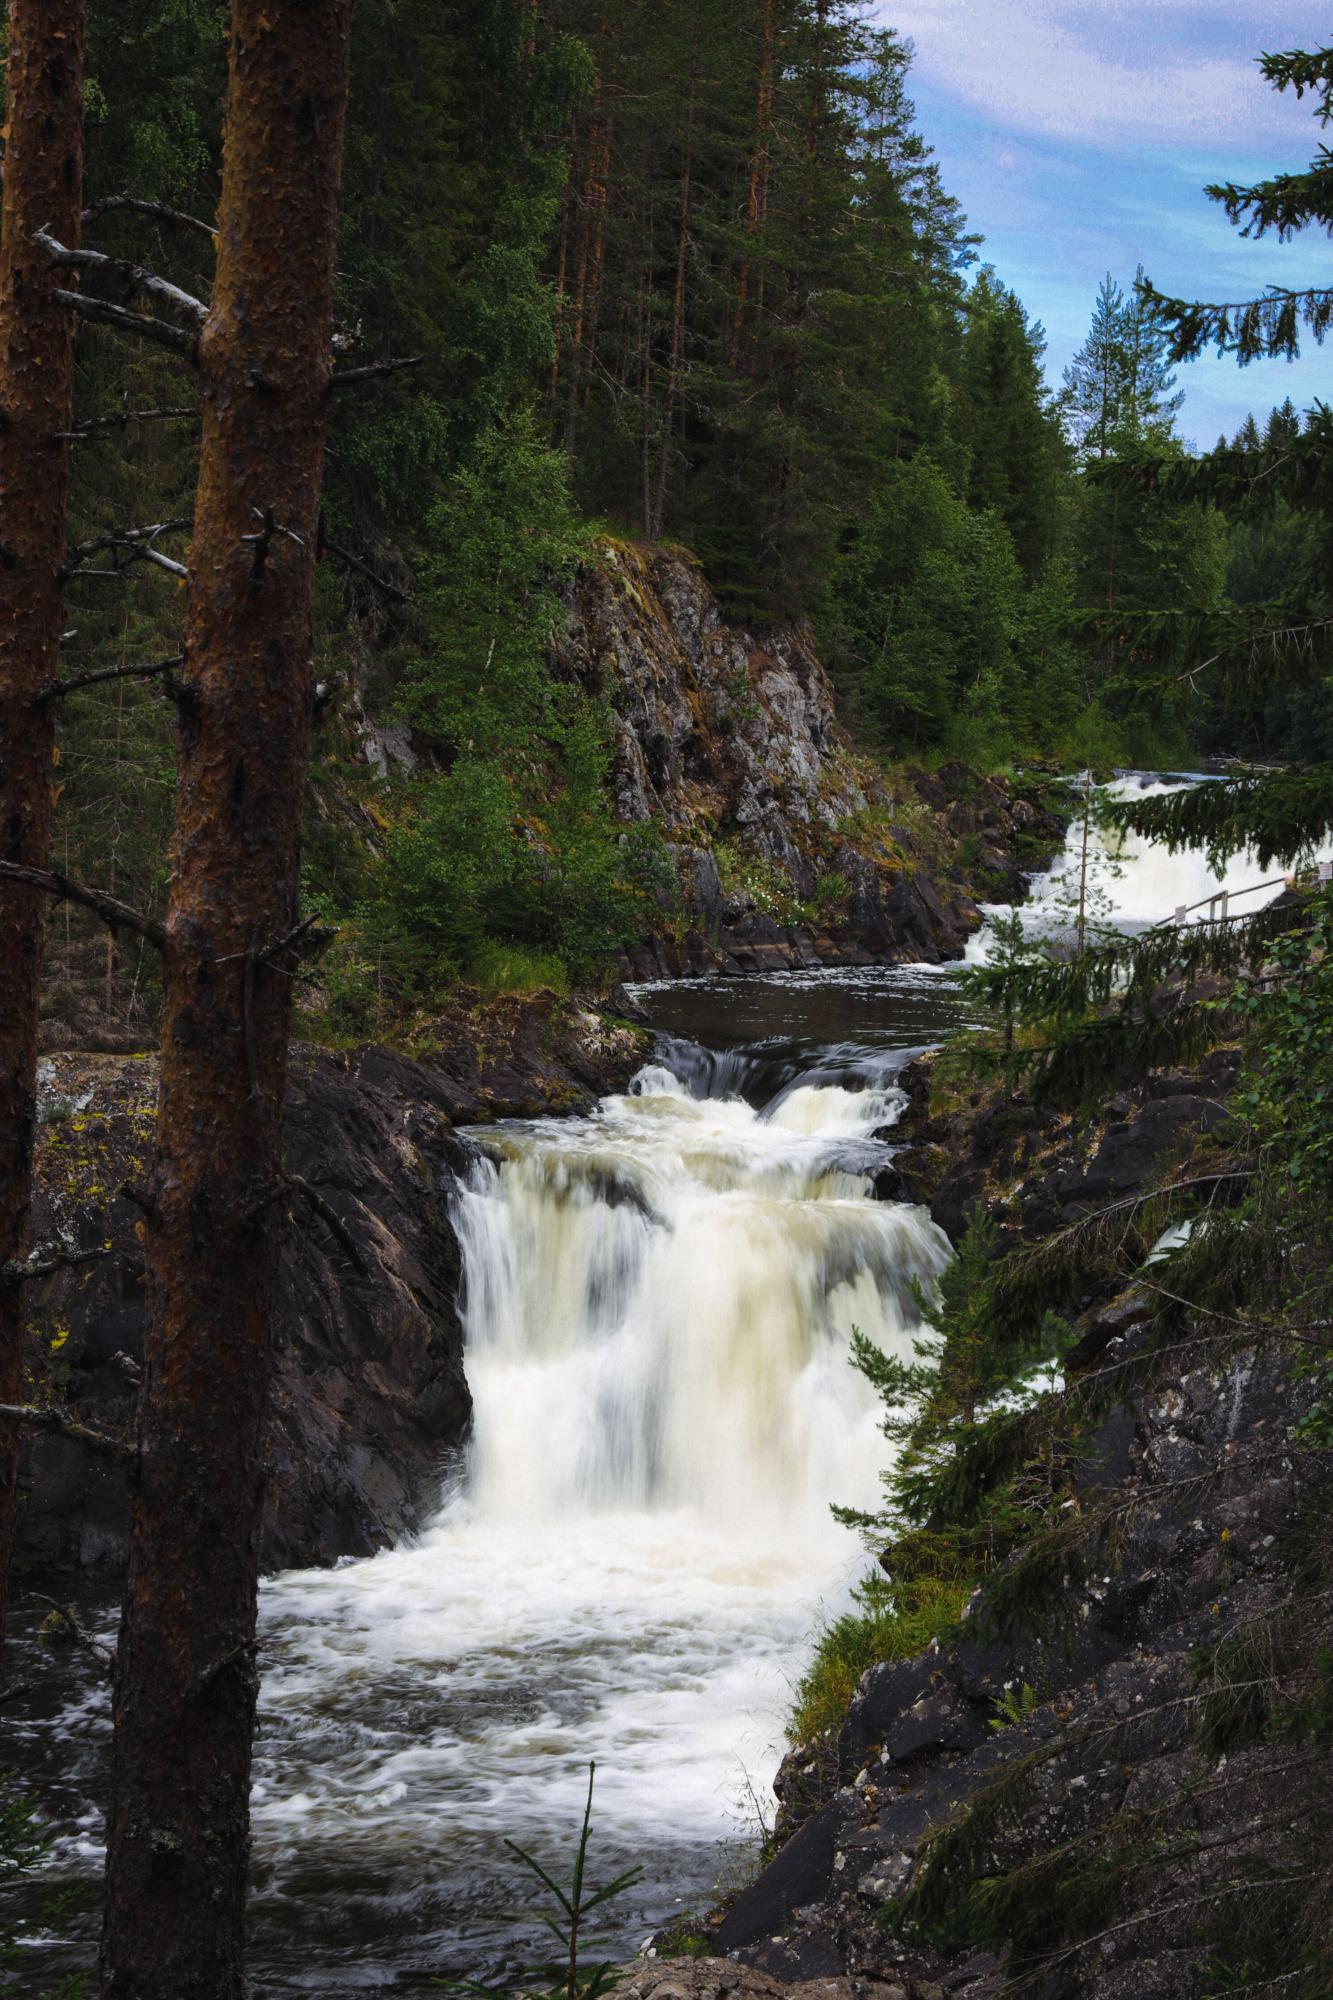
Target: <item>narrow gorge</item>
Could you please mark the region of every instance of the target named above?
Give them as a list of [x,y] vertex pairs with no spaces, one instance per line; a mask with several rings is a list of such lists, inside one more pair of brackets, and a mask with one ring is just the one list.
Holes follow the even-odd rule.
[[[292,1230],[270,1507],[270,1566],[262,1607],[263,1704],[255,1790],[254,1975],[263,1994],[358,1990],[369,1958],[396,1992],[426,1994],[437,1977],[514,1969],[539,1945],[509,1838],[550,1857],[576,1824],[589,1760],[595,1758],[598,1868],[643,1865],[643,1882],[616,1906],[612,1941],[626,1957],[650,1935],[690,1934],[719,1893],[730,1907],[706,1949],[751,1961],[745,1980],[897,1976],[868,1919],[892,1888],[873,1834],[911,1848],[893,1808],[867,1822],[862,1760],[870,1743],[904,1773],[993,1765],[986,1720],[1026,1655],[966,1648],[863,1686],[833,1763],[804,1779],[798,1750],[779,1780],[787,1847],[750,1888],[787,1717],[819,1623],[841,1612],[866,1560],[829,1503],[873,1508],[887,1459],[875,1395],[848,1362],[853,1328],[907,1360],[920,1321],[915,1288],[934,1284],[969,1204],[995,1197],[994,1168],[967,1128],[932,1129],[917,1103],[919,1058],[969,1021],[947,963],[773,970],[641,983],[622,995],[633,1025],[549,1010],[542,1030],[512,1014],[482,1076],[375,1053],[309,1059],[294,1097],[299,1162],[330,1194],[368,1275],[357,1275],[332,1233]],[[54,1874],[74,1902],[37,1957],[53,1974],[74,1961],[93,1877],[107,1698],[81,1660],[68,1657],[14,1722],[19,1754],[62,1807]],[[63,1439],[37,1443],[27,1537],[40,1578],[114,1574],[120,1528],[114,1476]],[[134,1338],[133,1235],[82,1292],[52,1297],[49,1345],[73,1407],[113,1416]],[[146,1065],[56,1057],[48,1088],[69,1093],[48,1124],[48,1200],[60,1202],[59,1173],[135,1143]],[[1092,857],[1118,922],[1136,928],[1218,886],[1201,859],[1130,846],[1117,861]],[[951,1967],[927,1954],[909,1991],[991,1995],[996,1961],[964,1957],[964,1983],[930,1985]],[[1065,856],[1035,884],[1032,920],[1055,922],[1082,856],[1075,826]],[[638,1973],[645,1991],[719,1991],[711,1957]],[[1143,1141],[1131,1186],[1160,1151],[1160,1125]],[[962,813],[1004,793],[973,782]],[[1267,1378],[1234,1394],[1274,1396]],[[1173,1130],[1197,1123],[1196,1094]],[[985,958],[987,928],[966,949]]]

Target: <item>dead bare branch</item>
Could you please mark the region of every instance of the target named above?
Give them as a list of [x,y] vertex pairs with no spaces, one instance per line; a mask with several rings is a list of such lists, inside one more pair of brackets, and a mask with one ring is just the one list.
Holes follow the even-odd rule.
[[60,1270],[76,1268],[102,1259],[109,1253],[103,1246],[78,1252],[54,1246],[35,1251],[25,1262],[13,1261],[0,1266],[0,1280],[11,1282],[24,1282],[50,1275]]
[[105,892],[78,882],[56,870],[40,870],[0,861],[0,882],[8,881],[36,888],[57,901],[67,901],[87,909],[109,927],[114,935],[124,930],[140,937],[160,951],[165,947],[164,926]]
[[13,1423],[48,1434],[62,1436],[88,1449],[124,1462],[132,1462],[136,1455],[135,1447],[123,1439],[116,1438],[82,1424],[58,1405],[0,1405],[0,1423]]
[[330,386],[333,391],[359,386],[367,382],[402,371],[412,369],[421,365],[423,356],[389,359],[388,360],[337,371],[332,376]]
[[37,704],[63,698],[73,693],[107,683],[135,679],[163,678],[169,686],[175,670],[184,664],[184,654],[178,654],[159,662],[143,665],[125,665],[96,670],[82,675],[72,676],[55,681],[34,699]]
[[52,441],[77,443],[90,440],[99,436],[128,429],[131,425],[184,420],[198,420],[198,410],[192,406],[164,406],[159,408],[131,409],[85,420],[69,430],[50,433]]
[[324,950],[335,939],[336,931],[320,924],[318,916],[313,914],[303,919],[282,938],[259,953],[260,963],[276,966],[277,960],[288,952],[296,952],[298,959]]
[[197,357],[197,334],[150,315],[139,314],[106,301],[57,288],[51,296],[84,319],[113,328],[169,350],[185,358],[193,365]]
[[206,304],[180,287],[144,266],[88,248],[69,249],[43,228],[36,232],[34,240],[46,253],[51,264],[56,267],[80,269],[114,275],[132,291],[141,292],[152,301],[193,321],[197,329],[202,326],[209,312]]
[[383,577],[367,562],[325,534],[322,539],[322,550],[338,562],[368,578],[381,593],[408,604],[413,601],[411,593]]
[[138,214],[188,229],[204,236],[212,243],[216,241],[216,231],[213,225],[160,202],[138,198],[123,193],[101,197],[84,208],[82,218],[84,224],[93,223],[105,214],[123,212]]
[[150,1195],[127,1180],[117,1190],[118,1197],[127,1201],[139,1209],[144,1216],[150,1220],[156,1221],[158,1214],[156,1204]]
[[74,1605],[62,1605],[56,1600],[42,1593],[32,1593],[35,1600],[52,1606],[52,1614],[44,1624],[44,1629],[49,1630],[52,1625],[73,1643],[95,1660],[108,1672],[115,1666],[115,1651],[97,1641],[89,1631]]
[[260,524],[257,532],[240,537],[242,544],[253,548],[251,578],[256,582],[262,581],[272,543],[275,538],[287,538],[300,548],[305,546],[303,539],[295,530],[277,523],[272,508],[264,509],[253,507],[251,512]]
[[[70,551],[64,573],[66,580],[77,577],[118,575],[137,562],[149,562],[180,578],[186,577],[187,571],[183,564],[159,551],[155,545],[160,536],[188,531],[193,525],[187,516],[142,526],[117,529],[78,545]],[[110,553],[116,560],[110,572],[88,567],[89,559],[103,553]]]
[[369,1275],[369,1270],[359,1249],[342,1219],[313,1185],[300,1176],[289,1174],[285,1178],[285,1186],[300,1196],[324,1222],[339,1243],[358,1274],[364,1278]]

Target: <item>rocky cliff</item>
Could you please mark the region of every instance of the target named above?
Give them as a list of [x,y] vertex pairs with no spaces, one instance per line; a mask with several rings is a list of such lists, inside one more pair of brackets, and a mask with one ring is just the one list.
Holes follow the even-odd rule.
[[[286,1222],[275,1330],[275,1379],[264,1553],[266,1569],[322,1563],[388,1546],[421,1523],[436,1502],[445,1465],[466,1437],[470,1414],[458,1310],[459,1255],[447,1204],[464,1153],[454,1125],[579,1107],[626,1081],[645,1056],[645,1036],[548,996],[451,1009],[422,1032],[429,1059],[417,1062],[383,1049],[301,1053],[294,1064],[288,1108],[288,1162],[337,1217],[344,1239],[298,1198]],[[58,1404],[95,1429],[126,1436],[134,1422],[144,1309],[144,1272],[137,1211],[119,1190],[144,1178],[151,1153],[157,1082],[154,1058],[57,1054],[43,1064],[36,1220],[39,1241],[108,1252],[98,1261],[33,1284],[28,1362],[30,1399]],[[96,1585],[117,1574],[124,1560],[127,1502],[124,1468],[60,1435],[35,1435],[25,1446],[19,1561],[30,1570]]]
[[[1159,1356],[1154,1324],[1167,1301],[1146,1272],[1130,1276],[1142,1253],[1111,1257],[1083,1302],[1062,1405],[1095,1418],[1074,1458],[1035,1472],[1053,1484],[1065,1553],[1054,1594],[1017,1582],[1032,1550],[1021,1546],[995,1576],[1010,1592],[977,1592],[960,1625],[913,1658],[888,1661],[864,1673],[839,1733],[792,1749],[779,1775],[778,1846],[767,1868],[704,1932],[712,1957],[688,1965],[646,1962],[633,1975],[633,2000],[758,2000],[791,1989],[832,2000],[991,2000],[1014,1991],[1042,2000],[1198,2000],[1226,1990],[1280,1930],[1290,1944],[1323,1891],[1308,1851],[1333,1770],[1317,1692],[1330,1571],[1328,1454],[1303,1442],[1300,1427],[1317,1391],[1280,1343],[1256,1341],[1240,1323],[1185,1318]],[[913,1100],[901,1170],[955,1236],[973,1204],[986,1204],[1011,1243],[1039,1243],[1057,1226],[1114,1212],[1166,1173],[1206,1174],[1219,1164],[1208,1148],[1235,1077],[1236,1053],[1221,1047],[1191,1071],[1148,1073],[1090,1118],[1049,1114],[1004,1093],[932,1088],[931,1057],[907,1079]],[[1263,1902],[1296,1882],[1292,1903]]]
[[834,690],[805,624],[761,634],[726,625],[696,561],[680,550],[607,543],[579,576],[559,669],[611,704],[616,737],[614,782],[618,815],[628,823],[653,821],[664,831],[677,882],[664,887],[655,931],[628,956],[625,969],[639,976],[955,957],[980,920],[974,900],[1022,894],[1022,870],[1046,861],[1062,839],[1059,823],[1032,800],[954,765],[934,776],[911,771],[894,775],[855,753],[837,717]]

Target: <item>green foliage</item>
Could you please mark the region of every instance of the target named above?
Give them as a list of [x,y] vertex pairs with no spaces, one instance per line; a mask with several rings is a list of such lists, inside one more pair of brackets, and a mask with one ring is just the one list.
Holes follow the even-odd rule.
[[[0,1891],[9,1891],[38,1871],[50,1852],[51,1839],[32,1800],[20,1788],[16,1773],[0,1770]],[[0,1916],[0,1995],[15,1995],[32,1990],[18,1984],[18,1967],[30,1968],[30,1953],[27,1947],[32,1931],[53,1920],[59,1913],[58,1902],[33,1919]],[[71,1974],[38,1996],[38,2000],[86,2000],[88,1981],[82,1974]]]
[[1037,1709],[1040,1699],[1036,1688],[1026,1681],[1007,1684],[995,1702],[996,1715],[990,1720],[989,1727],[994,1734],[1009,1728],[1020,1727],[1028,1721]]
[[495,2000],[512,1991],[549,2000],[601,2000],[617,1986],[623,1970],[614,1960],[587,1961],[587,1955],[605,1942],[587,1934],[586,1924],[591,1914],[638,1884],[644,1872],[638,1865],[625,1870],[598,1887],[587,1884],[587,1864],[592,1832],[592,1804],[596,1765],[590,1762],[588,1792],[568,1890],[563,1890],[539,1860],[508,1838],[505,1845],[554,1898],[554,1906],[539,1913],[540,1921],[559,1946],[559,1958],[522,1969],[514,1986],[489,1987],[477,1982],[439,1982],[482,2000]]
[[[1219,353],[1233,353],[1242,365],[1259,357],[1296,357],[1302,327],[1321,342],[1333,321],[1333,290],[1323,287],[1295,289],[1271,285],[1261,296],[1238,302],[1208,303],[1172,298],[1145,284],[1141,289],[1145,304],[1171,333],[1174,359],[1193,359],[1214,345]],[[1282,173],[1246,186],[1230,182],[1210,185],[1207,192],[1245,236],[1257,239],[1271,232],[1284,242],[1309,226],[1333,231],[1333,154],[1323,144],[1307,171]],[[1333,50],[1321,49],[1267,55],[1261,59],[1265,75],[1277,90],[1315,97],[1315,117],[1325,127],[1333,114]]]
[[912,1362],[884,1353],[858,1332],[853,1338],[853,1360],[884,1402],[883,1433],[898,1448],[892,1468],[883,1476],[890,1504],[884,1517],[863,1517],[858,1524],[873,1530],[900,1521],[924,1523],[939,1516],[952,1524],[968,1524],[969,1516],[954,1487],[962,1453],[994,1424],[1002,1425],[1005,1412],[995,1409],[996,1399],[1015,1390],[1048,1355],[1056,1329],[1042,1321],[1025,1336],[998,1338],[992,1299],[998,1230],[983,1206],[973,1210],[956,1255],[940,1277],[936,1294],[918,1293],[926,1331],[914,1341]]
[[593,552],[568,498],[563,460],[542,442],[530,413],[522,410],[483,429],[430,518],[431,555],[422,561],[424,641],[405,671],[404,703],[417,729],[447,766],[420,778],[403,794],[372,889],[377,927],[408,942],[397,973],[407,992],[441,973],[506,981],[531,977],[533,954],[544,960],[547,982],[560,986],[598,972],[616,948],[636,936],[658,861],[652,829],[618,832],[607,797],[611,742],[610,715],[553,674],[550,651],[567,617],[566,598],[574,566]]
[[617,946],[636,936],[656,857],[650,831],[637,841],[618,833],[607,816],[602,786],[609,753],[595,716],[567,738],[559,788],[539,804],[525,794],[498,761],[464,755],[449,773],[423,781],[410,793],[402,821],[388,838],[378,891],[401,934],[434,945],[441,968],[463,973],[496,945],[554,954],[568,975],[582,978],[598,970]]
[[1099,289],[1089,335],[1065,372],[1062,412],[1074,446],[1084,461],[1141,456],[1146,448],[1170,442],[1174,419],[1185,400],[1166,359],[1167,339],[1143,301],[1139,288],[1143,276],[1141,266],[1128,298],[1109,272]]
[[840,1616],[818,1634],[814,1658],[798,1684],[787,1730],[792,1741],[803,1742],[840,1726],[864,1671],[882,1662],[913,1657],[959,1621],[973,1585],[970,1574],[919,1574],[908,1580],[890,1579],[872,1572],[854,1592],[856,1608]]
[[1130,798],[1108,807],[1108,815],[1125,829],[1166,845],[1171,852],[1203,847],[1211,867],[1219,872],[1233,856],[1253,847],[1259,867],[1267,871],[1276,861],[1288,868],[1307,858],[1333,834],[1333,764],[1188,787],[1184,790],[1151,798]]
[[430,553],[422,562],[422,602],[427,628],[422,652],[406,670],[405,706],[414,723],[450,753],[486,757],[504,753],[508,762],[541,754],[571,715],[576,728],[584,713],[550,674],[549,648],[567,617],[565,595],[576,564],[592,555],[589,536],[572,510],[562,458],[542,442],[530,411],[523,410],[486,425],[427,521]]

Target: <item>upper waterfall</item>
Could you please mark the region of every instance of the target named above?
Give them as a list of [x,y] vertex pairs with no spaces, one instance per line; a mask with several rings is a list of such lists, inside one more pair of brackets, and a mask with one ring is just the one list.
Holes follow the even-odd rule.
[[[1191,848],[1172,854],[1163,843],[1099,826],[1094,807],[1088,833],[1087,882],[1093,916],[1131,933],[1173,920],[1178,909],[1188,910],[1190,922],[1208,915],[1207,901],[1226,892],[1233,915],[1252,914],[1281,892],[1277,868],[1261,869],[1252,851],[1241,851],[1219,872],[1212,869],[1202,848]],[[1083,821],[1080,809],[1069,823],[1064,850],[1049,869],[1033,877],[1021,914],[1029,936],[1072,931],[1083,864]],[[1136,797],[1159,797],[1207,780],[1187,776],[1163,777],[1145,773],[1124,775],[1093,794],[1115,801]],[[992,946],[989,925],[968,941],[967,962],[984,963]]]
[[917,1317],[911,1281],[932,1279],[949,1255],[946,1240],[921,1211],[867,1199],[866,1145],[897,1118],[902,1100],[893,1088],[797,1085],[760,1112],[738,1097],[697,1099],[667,1068],[649,1066],[632,1089],[580,1123],[511,1125],[492,1138],[455,1210],[465,1269],[464,1315],[476,1416],[464,1505],[480,1520],[525,1516],[552,1521],[624,1508],[697,1508],[719,1531],[788,1544],[792,1535],[826,1541],[829,1498],[872,1501],[883,1452],[872,1395],[847,1361],[853,1326],[893,1352],[907,1353]]

